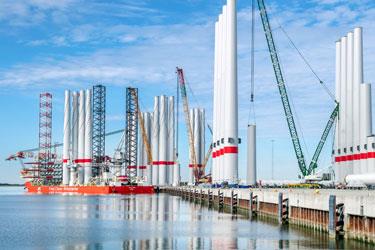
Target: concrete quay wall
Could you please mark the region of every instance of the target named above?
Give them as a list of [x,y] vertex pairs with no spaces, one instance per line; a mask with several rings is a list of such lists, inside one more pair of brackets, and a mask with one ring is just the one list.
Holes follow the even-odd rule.
[[250,189],[207,188],[186,186],[184,187],[161,187],[160,191],[184,197],[192,201],[206,202],[209,205],[219,205],[219,207],[229,206],[234,213],[238,209],[244,209],[248,211],[250,216],[271,217],[276,219],[283,224],[293,224],[304,227],[308,227],[314,230],[324,231],[328,233],[333,237],[340,237],[342,236],[367,242],[375,243],[375,191],[371,190],[348,190],[326,189],[260,189],[256,188]]

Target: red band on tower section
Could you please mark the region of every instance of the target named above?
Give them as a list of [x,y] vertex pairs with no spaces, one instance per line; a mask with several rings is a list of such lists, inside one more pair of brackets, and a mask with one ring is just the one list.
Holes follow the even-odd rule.
[[223,148],[219,150],[219,156],[220,156],[224,155],[224,151],[225,153],[224,148]]
[[352,154],[354,155],[339,156],[335,157],[335,162],[343,162],[357,160],[368,159],[375,158],[375,152],[367,152],[369,153]]
[[92,159],[78,159],[74,160],[74,163],[91,163],[92,161]]
[[172,161],[154,161],[153,160],[152,165],[173,165],[176,163]]
[[225,154],[237,154],[238,152],[238,147],[236,146],[229,146],[219,149],[218,150],[213,152],[212,155],[213,158],[219,157]]
[[368,153],[361,153],[360,155],[361,159],[367,159],[368,157]]
[[70,159],[63,159],[63,163],[68,163],[68,160]]
[[353,157],[354,160],[360,160],[361,158],[361,154],[354,154]]
[[229,147],[224,147],[224,154],[226,154],[230,153],[237,154],[238,152],[238,147],[236,146],[227,146]]

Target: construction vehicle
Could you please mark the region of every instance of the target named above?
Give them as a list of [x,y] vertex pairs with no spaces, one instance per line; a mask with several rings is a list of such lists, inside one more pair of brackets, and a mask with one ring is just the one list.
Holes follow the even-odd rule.
[[[291,107],[289,101],[287,92],[280,64],[278,55],[274,41],[272,31],[269,20],[264,0],[257,0],[259,10],[267,43],[275,75],[285,114],[290,134],[300,170],[303,176],[307,176],[314,172],[317,167],[317,162],[324,145],[331,129],[335,121],[338,116],[339,110],[339,104],[336,100],[336,105],[327,123],[318,145],[316,149],[311,162],[308,167],[307,167],[297,131]],[[324,83],[321,80],[320,82],[323,86]]]
[[189,142],[190,158],[190,163],[192,164],[194,177],[195,178],[195,182],[198,183],[200,178],[200,171],[198,167],[197,162],[196,154],[194,146],[194,140],[192,126],[190,120],[189,106],[186,88],[185,80],[184,76],[183,69],[177,67],[176,70],[179,86],[181,90],[181,98],[182,96],[184,114],[188,137]]

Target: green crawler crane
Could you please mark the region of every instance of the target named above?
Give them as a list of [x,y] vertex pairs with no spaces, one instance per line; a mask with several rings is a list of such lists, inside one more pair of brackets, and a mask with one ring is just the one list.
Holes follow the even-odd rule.
[[324,145],[335,120],[338,116],[339,110],[339,104],[337,101],[335,107],[327,123],[323,133],[316,149],[309,167],[307,167],[301,146],[293,116],[292,110],[289,101],[285,84],[280,65],[279,59],[275,45],[267,13],[266,7],[263,0],[257,0],[264,31],[266,38],[269,51],[275,75],[285,114],[294,149],[298,162],[299,167],[303,176],[311,175],[317,167],[317,162]]

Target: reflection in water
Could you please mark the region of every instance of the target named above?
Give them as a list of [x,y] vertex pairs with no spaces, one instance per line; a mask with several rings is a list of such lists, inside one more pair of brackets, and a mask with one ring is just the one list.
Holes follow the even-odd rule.
[[115,195],[109,196],[39,195],[12,195],[2,196],[0,191],[0,249],[50,248],[67,249],[234,249],[286,249],[357,248],[366,249],[366,244],[350,241],[340,241],[330,240],[326,234],[291,226],[279,226],[274,220],[251,220],[241,215],[236,216],[228,213],[220,212],[200,204],[189,202],[177,197],[164,194],[154,195],[120,196]]

